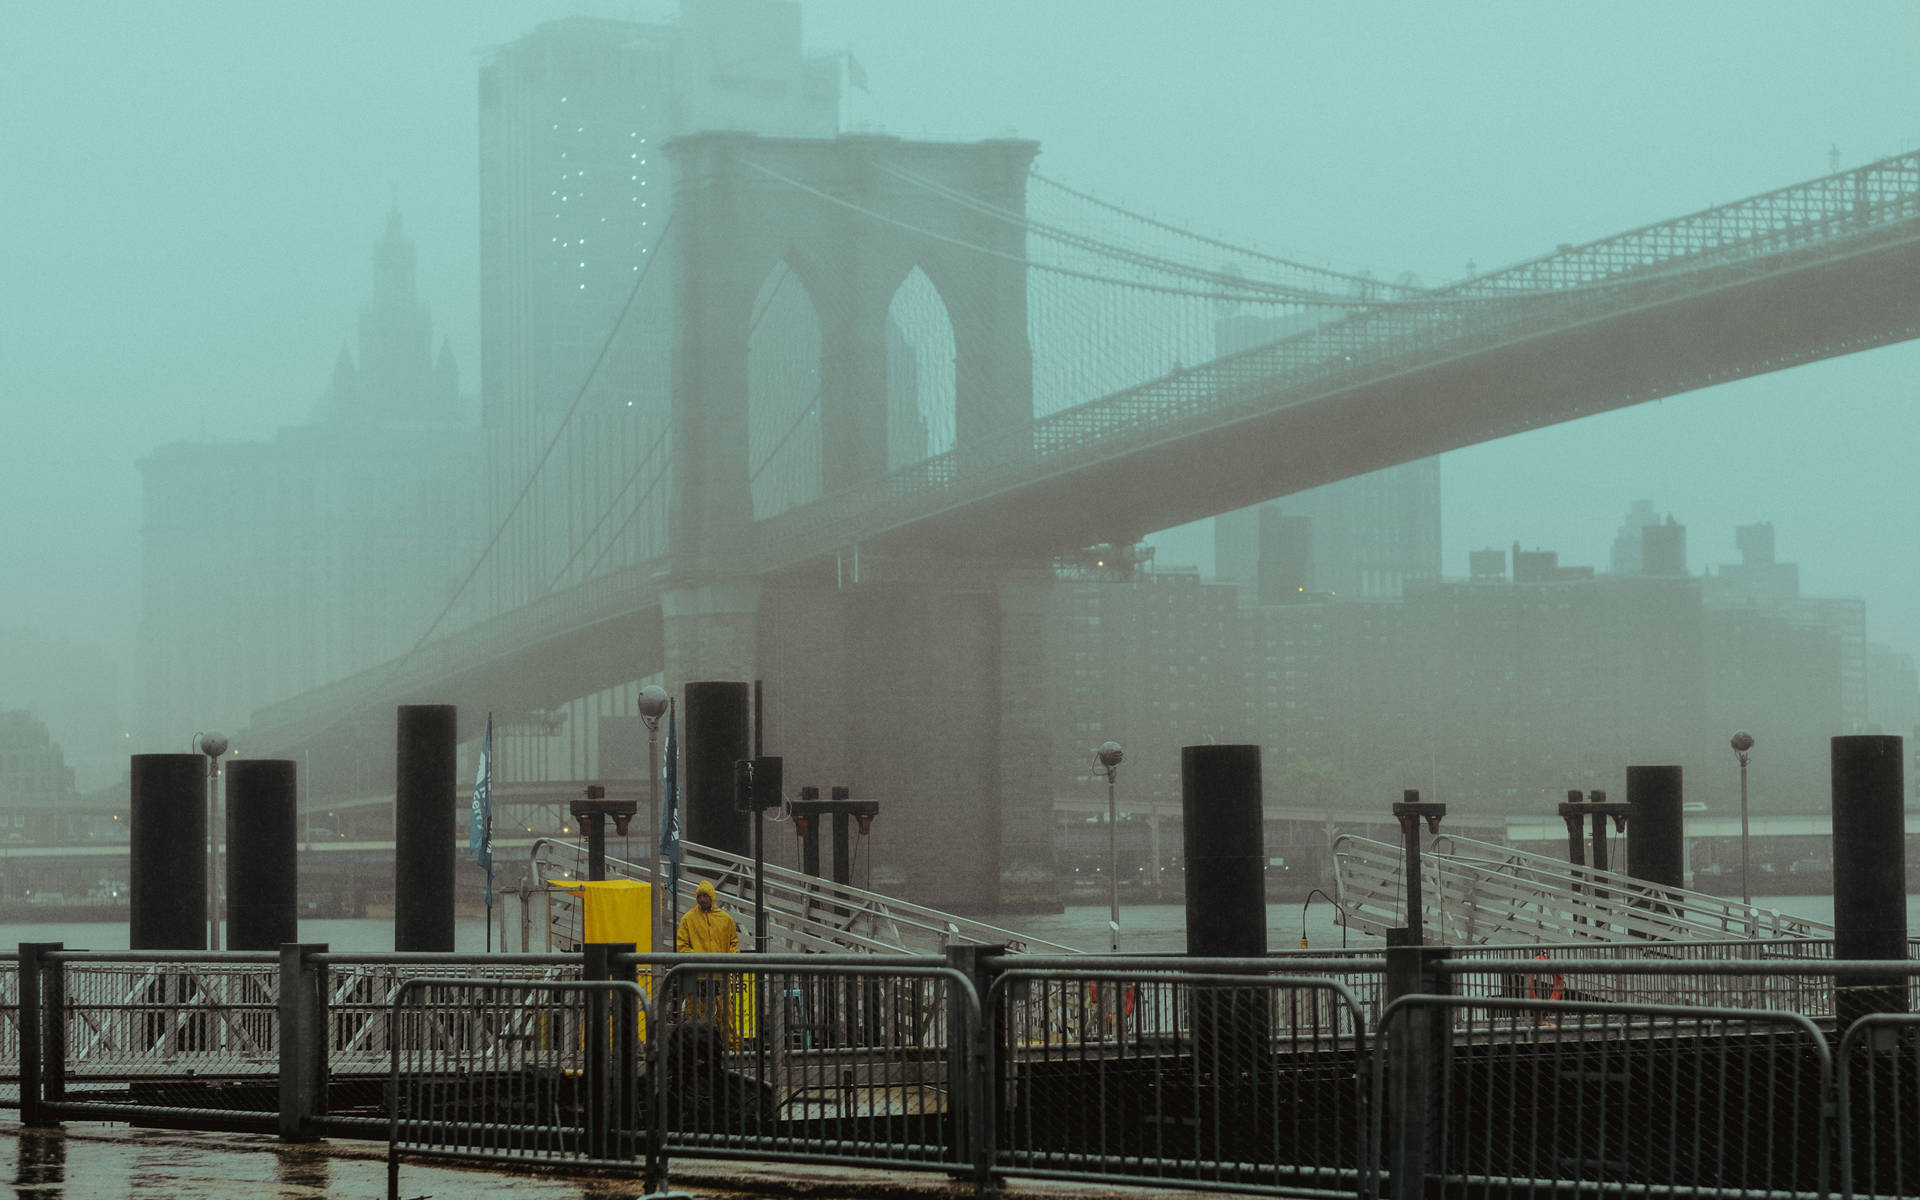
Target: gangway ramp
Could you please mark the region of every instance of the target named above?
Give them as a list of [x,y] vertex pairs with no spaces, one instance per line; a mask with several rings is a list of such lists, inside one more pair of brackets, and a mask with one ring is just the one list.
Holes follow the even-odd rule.
[[[1078,954],[1073,948],[975,920],[769,863],[763,868],[770,953],[857,953],[938,955],[957,945],[1004,946],[1017,953]],[[530,848],[528,897],[542,896],[545,910],[531,920],[545,929],[549,947],[568,949],[581,940],[583,917],[579,897],[553,882],[588,878],[587,847],[574,843],[543,837]],[[679,888],[681,913],[692,909],[699,880],[711,879],[740,926],[743,943],[751,943],[755,875],[752,858],[694,843],[683,843]],[[607,856],[606,878],[653,882],[648,865]]]
[[[1622,873],[1575,866],[1551,857],[1462,837],[1442,836],[1421,854],[1422,925],[1428,941],[1454,945],[1753,939],[1832,939],[1832,925],[1748,905],[1733,899],[1655,885]],[[1336,894],[1342,924],[1377,937],[1406,924],[1405,849],[1355,835],[1341,835],[1334,843]]]

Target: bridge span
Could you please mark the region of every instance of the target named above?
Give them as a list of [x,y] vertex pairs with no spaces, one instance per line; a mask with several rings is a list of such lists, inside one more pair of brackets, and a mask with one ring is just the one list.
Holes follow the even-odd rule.
[[[1920,153],[1907,154],[1560,251],[1436,290],[1394,295],[1262,346],[1178,368],[1033,420],[1032,354],[1025,331],[983,314],[1027,312],[1021,237],[998,241],[994,269],[962,278],[953,261],[965,221],[938,224],[915,172],[946,172],[940,193],[976,195],[1018,217],[1030,142],[936,147],[884,138],[829,143],[702,134],[678,143],[681,238],[670,536],[663,554],[600,574],[423,645],[410,654],[257,712],[246,736],[250,754],[288,755],[386,743],[394,704],[457,702],[469,722],[488,710],[541,708],[642,679],[767,678],[777,697],[770,721],[807,777],[850,779],[864,793],[913,795],[926,812],[877,839],[904,852],[936,846],[934,822],[962,814],[964,827],[940,833],[1012,847],[1044,830],[1053,777],[1035,723],[1044,717],[1043,597],[1052,556],[1096,542],[1129,542],[1154,530],[1458,447],[1920,335]],[[822,478],[836,485],[817,499],[755,520],[742,432],[749,422],[745,344],[726,329],[750,318],[753,279],[799,254],[808,289],[853,297],[835,320],[884,320],[891,282],[919,263],[949,294],[959,352],[958,436],[952,449],[892,472],[876,468],[870,440],[874,339],[850,327],[822,346]],[[879,286],[805,242],[854,222]],[[986,886],[1003,864],[988,854],[967,891]],[[937,719],[907,709],[939,692],[945,704]],[[854,213],[823,226],[816,207],[831,202]],[[849,154],[874,171],[848,183]]]

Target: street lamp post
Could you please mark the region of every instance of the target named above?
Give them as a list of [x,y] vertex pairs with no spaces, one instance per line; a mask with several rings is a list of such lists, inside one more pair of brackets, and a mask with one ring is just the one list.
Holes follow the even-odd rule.
[[1106,775],[1108,796],[1109,885],[1110,899],[1110,950],[1117,954],[1119,926],[1117,852],[1117,812],[1115,782],[1117,768],[1123,759],[1123,748],[1115,741],[1106,741],[1095,750],[1096,760]]
[[1748,794],[1748,765],[1751,751],[1755,744],[1754,738],[1744,729],[1735,732],[1730,740],[1730,746],[1734,750],[1740,766],[1740,809],[1741,825],[1742,891],[1743,904],[1751,908],[1752,896],[1750,878],[1750,832]]
[[662,686],[648,685],[640,690],[637,703],[639,714],[649,733],[649,818],[645,827],[649,832],[645,853],[648,865],[650,904],[650,943],[652,952],[661,953],[660,936],[661,893],[659,865],[660,767],[658,756],[658,725],[671,706],[671,698]]
[[209,950],[220,950],[220,889],[218,804],[219,758],[228,750],[229,740],[220,733],[209,731],[194,735],[194,748],[208,757],[207,810],[208,862],[207,879]]

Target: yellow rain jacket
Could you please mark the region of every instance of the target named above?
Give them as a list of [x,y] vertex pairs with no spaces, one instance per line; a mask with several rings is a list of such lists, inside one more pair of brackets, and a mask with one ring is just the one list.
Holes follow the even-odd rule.
[[703,911],[697,907],[687,912],[680,920],[676,933],[675,948],[677,953],[737,953],[739,949],[739,936],[737,926],[733,918],[718,907],[718,896],[711,881],[703,881],[698,885],[697,893],[715,897],[712,911]]

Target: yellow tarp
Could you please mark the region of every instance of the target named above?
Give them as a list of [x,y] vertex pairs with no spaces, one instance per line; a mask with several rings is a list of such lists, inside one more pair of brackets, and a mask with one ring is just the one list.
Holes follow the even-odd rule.
[[585,882],[552,880],[549,884],[581,897],[583,904],[583,943],[633,943],[639,953],[651,952],[651,885],[633,880],[614,880]]
[[[585,881],[549,880],[550,885],[581,898],[583,912],[582,943],[633,944],[641,954],[651,951],[651,885],[631,880]],[[638,1020],[639,1037],[646,1039],[646,1012],[642,1010]],[[651,979],[643,970],[638,978],[642,988],[651,995]]]

